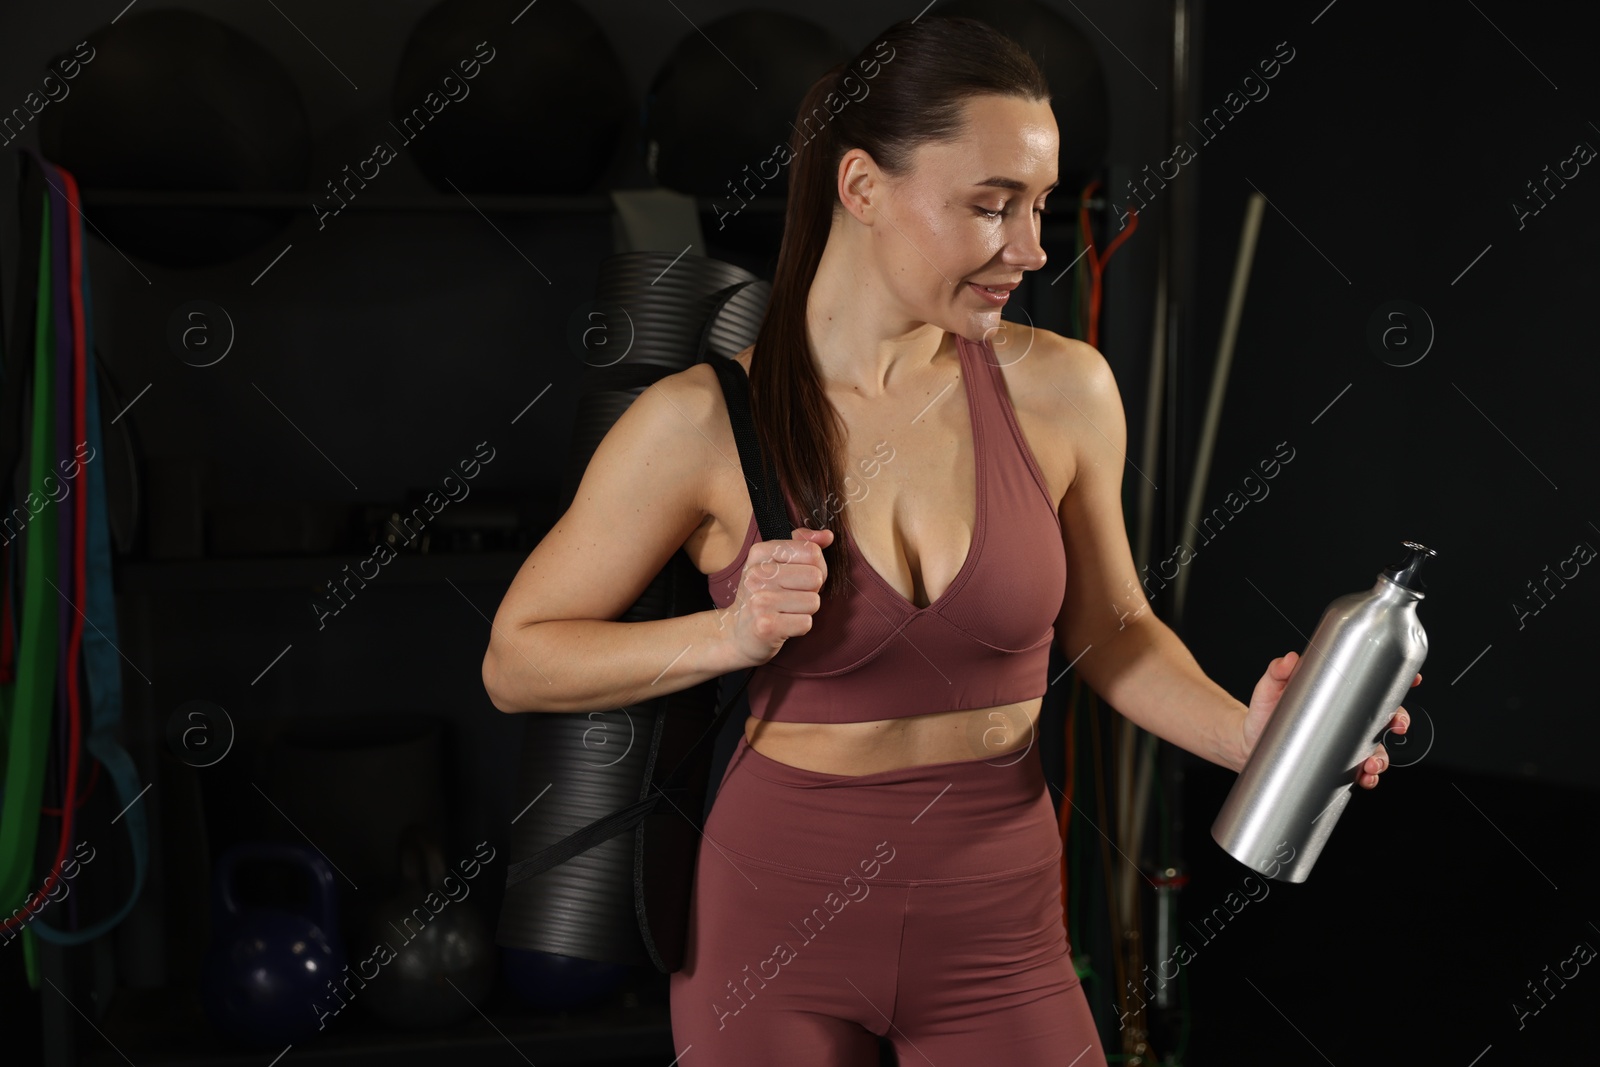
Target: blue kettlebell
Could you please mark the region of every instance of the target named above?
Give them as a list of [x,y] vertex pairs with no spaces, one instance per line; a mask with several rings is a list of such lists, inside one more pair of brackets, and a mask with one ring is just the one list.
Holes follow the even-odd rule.
[[[307,1039],[323,1028],[326,1002],[340,1003],[333,999],[347,959],[337,928],[337,901],[333,871],[327,860],[312,850],[293,843],[245,842],[228,849],[217,863],[213,884],[213,938],[201,968],[201,993],[207,1016],[218,1030],[238,1041],[264,1049]],[[251,861],[275,861],[298,867],[311,876],[310,915],[279,907],[243,907],[234,891],[238,866]]]

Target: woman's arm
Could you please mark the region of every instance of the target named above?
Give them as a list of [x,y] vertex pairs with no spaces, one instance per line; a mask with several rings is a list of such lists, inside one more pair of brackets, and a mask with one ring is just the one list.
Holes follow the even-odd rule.
[[1148,732],[1230,770],[1241,771],[1246,761],[1242,726],[1248,708],[1206,676],[1185,645],[1167,625],[1148,611],[1124,630],[1108,633],[1077,665],[1087,684],[1105,701]]
[[484,662],[483,679],[492,704],[501,712],[609,710],[637,704],[720,677],[740,668],[729,660],[719,634],[719,611],[707,610],[667,619],[629,622],[576,619],[538,621],[503,629],[496,624]]
[[584,474],[571,506],[525,561],[497,611],[482,668],[483,682],[493,705],[502,712],[604,710],[640,702],[697,685],[743,666],[732,659],[723,612],[708,610],[668,619],[616,622],[705,518],[704,489],[713,464],[726,463],[701,430],[713,408],[709,391],[717,386],[710,367],[698,366],[657,381],[630,406],[601,441]]
[[1056,409],[1052,423],[1068,436],[1076,474],[1059,508],[1067,566],[1066,596],[1056,624],[1056,639],[1063,653],[1097,695],[1142,728],[1207,760],[1237,771],[1244,766],[1246,747],[1242,728],[1247,708],[1207,676],[1175,633],[1155,615],[1139,582],[1126,531],[1121,495],[1127,427],[1122,403],[1111,367],[1094,347],[1064,337],[1047,348],[1041,369],[1049,381],[1045,392]]

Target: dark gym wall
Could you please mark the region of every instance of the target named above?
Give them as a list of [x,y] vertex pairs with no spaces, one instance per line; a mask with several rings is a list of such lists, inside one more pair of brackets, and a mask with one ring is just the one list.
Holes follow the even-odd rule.
[[[486,435],[507,446],[478,484],[482,487],[554,488],[570,428],[570,405],[542,403],[511,428],[510,420],[549,383],[571,390],[578,367],[564,340],[569,317],[589,294],[598,262],[612,251],[609,217],[499,217],[465,238],[450,219],[409,215],[403,228],[388,214],[351,209],[319,226],[308,214],[279,241],[216,271],[172,271],[129,262],[96,242],[92,262],[104,329],[99,342],[122,382],[162,381],[141,403],[139,434],[154,464],[184,464],[202,448],[209,454],[208,495],[371,499],[429,482]],[[312,172],[316,188],[365,156],[389,128],[388,89],[406,38],[428,1],[391,4],[351,3],[306,8],[191,4],[260,41],[287,69],[305,97],[315,142]],[[1117,4],[1095,18],[1130,59],[1109,48],[1101,56],[1112,85],[1112,158],[1145,158],[1158,145],[1160,96],[1138,69],[1164,83],[1161,20],[1139,16],[1137,8]],[[697,24],[749,6],[738,0],[678,7],[642,2],[583,5],[602,24],[628,71],[636,101],[672,47]],[[0,100],[20,100],[35,84],[48,54],[68,50],[111,15],[78,7],[35,11],[12,7],[0,16],[0,38],[12,42],[13,59],[0,72]],[[163,339],[169,312],[198,296],[226,305],[239,325],[238,348],[210,375],[173,375]],[[919,9],[910,4],[825,2],[766,5],[815,19],[858,47],[884,26]],[[402,149],[369,188],[384,196],[433,192]],[[1124,320],[1109,308],[1106,334],[1122,330],[1141,375],[1148,308]],[[275,400],[330,457],[348,457],[345,480],[262,397]],[[648,185],[641,160],[621,157],[609,177],[619,185]],[[1139,254],[1128,249],[1115,285],[1131,285]],[[251,284],[285,243],[295,246],[259,283]]]
[[[1410,739],[1387,741],[1394,764],[1373,794],[1355,796],[1311,877],[1241,911],[1219,936],[1195,931],[1242,885],[1240,871],[1207,833],[1234,776],[1190,761],[1181,856],[1189,863],[1178,938],[1199,954],[1183,978],[1192,997],[1191,1062],[1250,1067],[1286,1063],[1446,1063],[1484,1067],[1560,1059],[1586,1039],[1594,991],[1569,983],[1575,944],[1600,945],[1594,912],[1597,702],[1586,682],[1599,587],[1586,546],[1598,547],[1593,316],[1600,192],[1592,175],[1596,129],[1593,8],[1569,5],[1314,3],[1208,4],[1201,110],[1210,112],[1286,40],[1296,56],[1213,135],[1195,135],[1201,200],[1200,337],[1185,383],[1184,441],[1196,439],[1247,198],[1257,189],[1268,198],[1204,510],[1223,508],[1221,529],[1195,533],[1186,640],[1208,672],[1235,695],[1246,696],[1271,658],[1301,648],[1331,599],[1369,586],[1407,538],[1436,548],[1419,614],[1431,644],[1421,683],[1404,702],[1414,717]],[[1269,480],[1258,475],[1283,441],[1295,456]],[[1562,167],[1567,177],[1550,180],[1543,207],[1527,188]]]
[[[1225,96],[1284,40],[1296,57],[1206,145],[1197,133],[1202,201],[1201,349],[1185,388],[1193,404],[1185,434],[1196,435],[1246,199],[1256,188],[1268,198],[1205,510],[1215,508],[1286,441],[1295,456],[1206,546],[1195,531],[1190,613],[1194,653],[1232,693],[1247,694],[1271,657],[1302,647],[1329,600],[1370,586],[1408,538],[1436,548],[1419,614],[1431,642],[1423,682],[1409,701],[1418,729],[1395,761],[1428,763],[1550,783],[1595,785],[1596,699],[1582,672],[1593,647],[1600,586],[1584,563],[1600,545],[1593,401],[1600,374],[1594,355],[1592,302],[1600,250],[1600,194],[1573,148],[1599,149],[1590,13],[1573,5],[1530,8],[1339,4],[1323,12],[1249,2],[1208,7],[1202,108],[1222,107]],[[1411,304],[1385,351],[1368,342],[1373,323],[1397,299]],[[1552,180],[1545,208],[1526,189],[1566,161],[1567,181]]]

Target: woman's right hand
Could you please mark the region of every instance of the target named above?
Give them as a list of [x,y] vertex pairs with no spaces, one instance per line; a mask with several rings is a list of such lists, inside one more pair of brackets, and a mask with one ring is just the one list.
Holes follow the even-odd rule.
[[759,541],[752,545],[738,584],[735,601],[730,607],[733,623],[729,639],[740,663],[756,667],[774,658],[787,639],[810,632],[813,614],[821,607],[820,590],[828,573],[822,550],[832,544],[834,531],[794,528],[791,539]]

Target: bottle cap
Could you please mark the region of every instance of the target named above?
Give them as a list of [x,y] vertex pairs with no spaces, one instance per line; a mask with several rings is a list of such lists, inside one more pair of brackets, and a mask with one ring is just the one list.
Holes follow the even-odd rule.
[[1403,587],[1419,593],[1426,593],[1426,585],[1420,580],[1419,571],[1423,563],[1429,558],[1437,555],[1436,551],[1418,543],[1407,541],[1402,543],[1408,553],[1401,562],[1391,565],[1381,573]]

